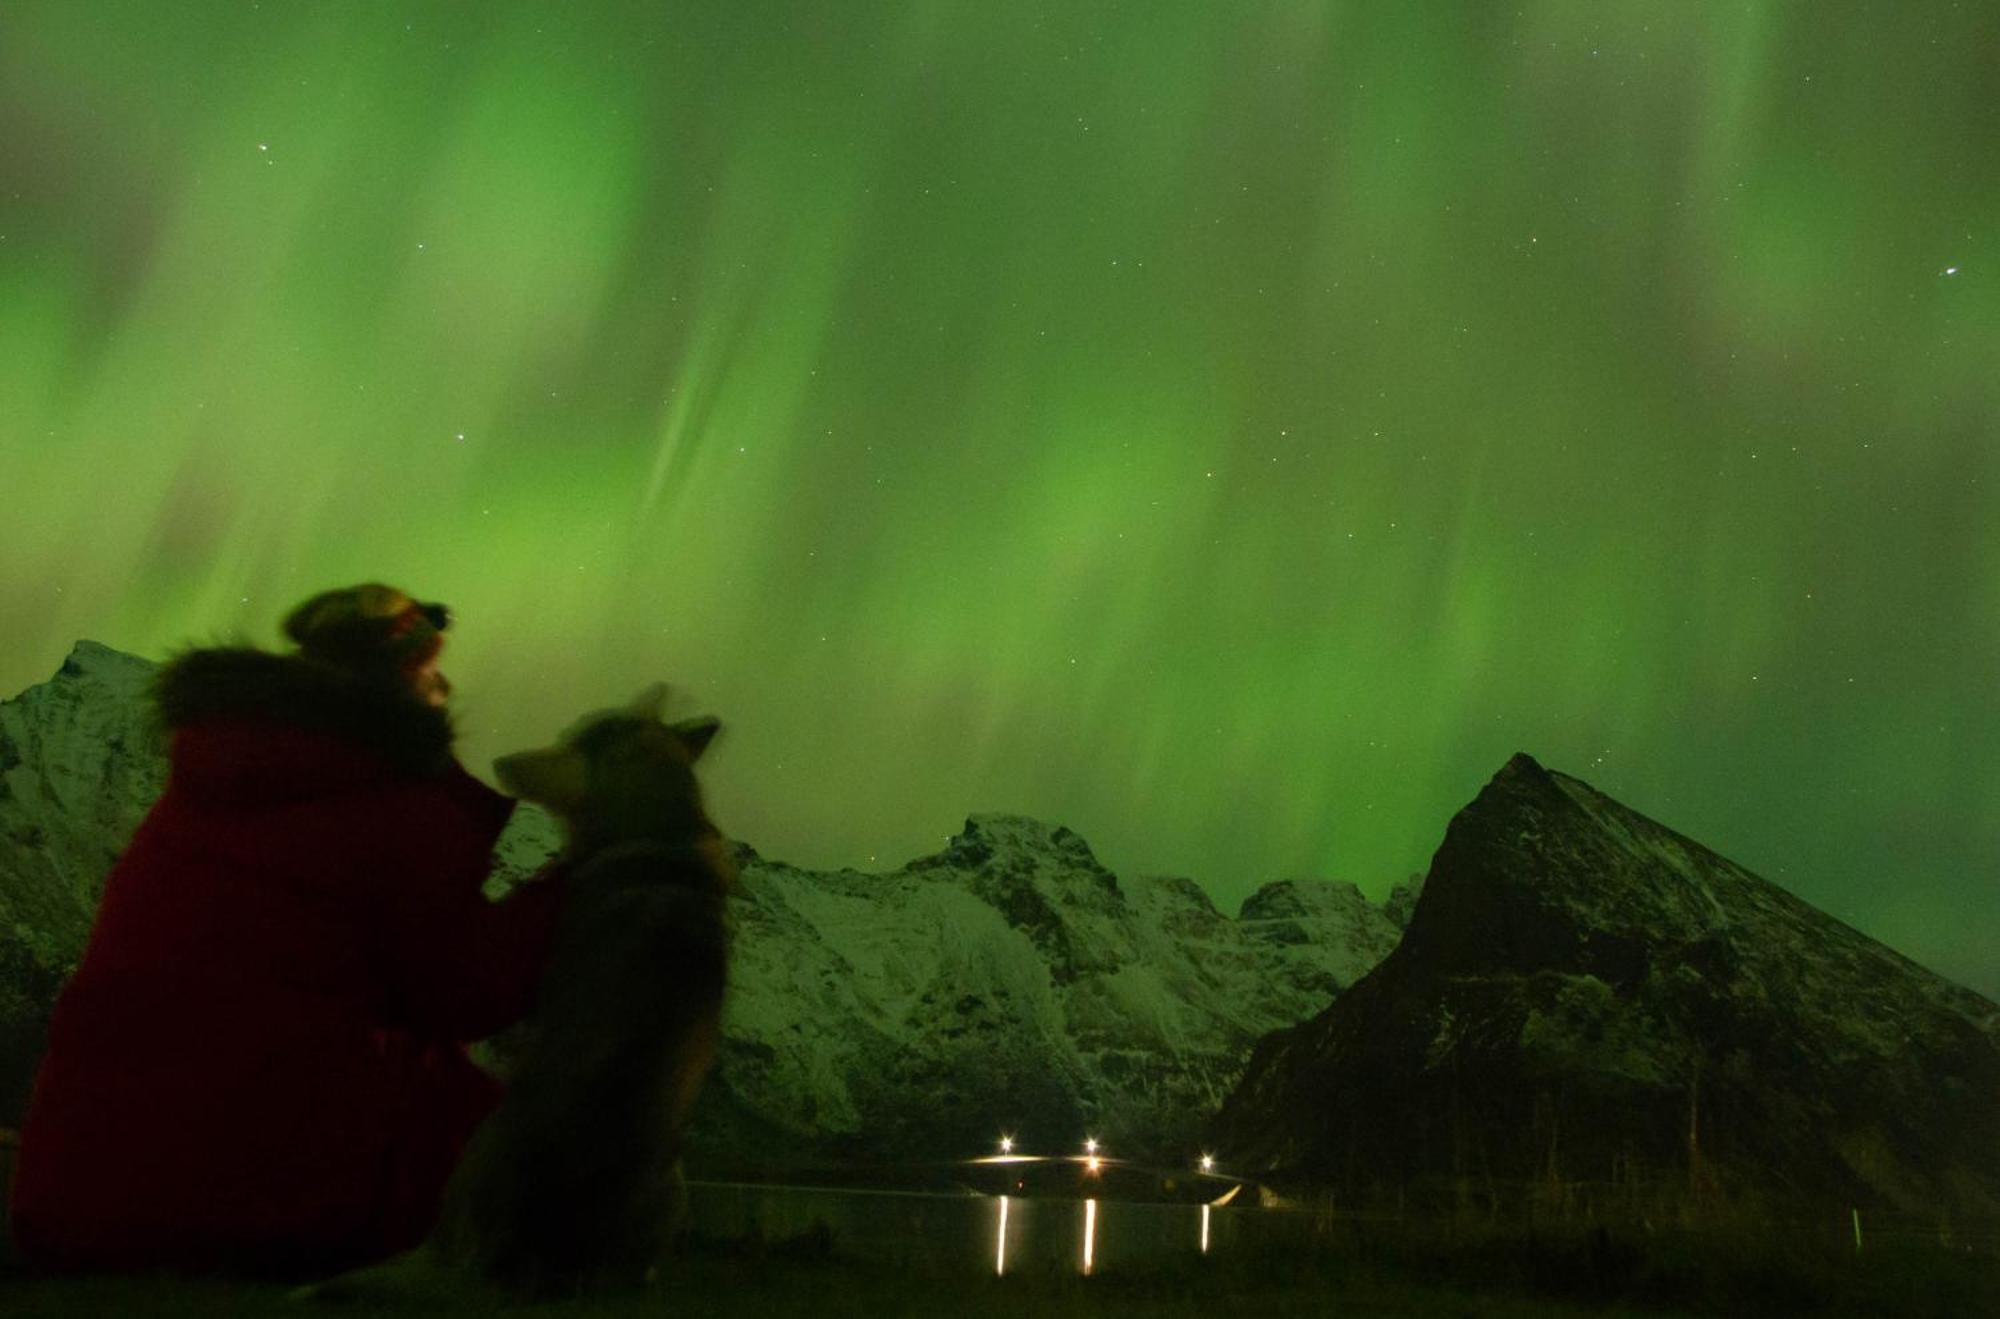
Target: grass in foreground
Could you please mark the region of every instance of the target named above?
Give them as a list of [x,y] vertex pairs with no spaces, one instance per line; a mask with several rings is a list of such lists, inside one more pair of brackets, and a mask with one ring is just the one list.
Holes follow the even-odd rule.
[[662,1285],[642,1296],[504,1307],[488,1298],[417,1296],[320,1303],[293,1302],[281,1287],[215,1281],[151,1278],[57,1281],[0,1275],[0,1312],[56,1318],[110,1316],[485,1314],[499,1309],[595,1319],[697,1312],[706,1319],[797,1314],[827,1319],[920,1315],[987,1316],[1211,1316],[1235,1314],[1550,1319],[1590,1316],[1786,1315],[1895,1315],[1921,1319],[2000,1313],[2000,1260],[1930,1248],[1887,1250],[1860,1258],[1748,1252],[1744,1243],[1694,1238],[1633,1244],[1599,1237],[1553,1242],[1495,1238],[1477,1242],[1376,1241],[1338,1250],[1301,1250],[1181,1263],[1090,1277],[1030,1269],[1004,1279],[969,1271],[848,1259],[810,1243],[764,1247],[743,1243],[696,1248],[676,1258]]
[[885,1316],[1156,1316],[1202,1318],[1255,1311],[1260,1316],[1323,1315],[1541,1319],[1668,1312],[1602,1305],[1578,1306],[1531,1297],[1482,1295],[1448,1286],[1380,1280],[1305,1278],[1219,1281],[1189,1276],[942,1278],[835,1260],[763,1262],[698,1260],[649,1294],[610,1300],[553,1302],[530,1306],[504,1306],[474,1297],[442,1306],[435,1298],[316,1304],[291,1302],[282,1288],[208,1281],[145,1279],[0,1284],[0,1311],[59,1319],[125,1315],[174,1316],[491,1314],[497,1310],[596,1319],[699,1313],[706,1319],[809,1315],[816,1319],[881,1319]]
[[1647,1256],[1598,1240],[1549,1245],[1489,1241],[1447,1249],[1411,1243],[1377,1243],[1356,1251],[1295,1251],[1087,1277],[1033,1270],[1007,1277],[852,1259],[810,1247],[708,1247],[682,1254],[654,1292],[619,1298],[505,1306],[481,1297],[390,1297],[343,1303],[297,1303],[280,1287],[204,1279],[0,1279],[0,1312],[61,1318],[106,1315],[375,1315],[381,1313],[471,1315],[505,1309],[597,1319],[698,1312],[705,1319],[809,1314],[814,1319],[883,1319],[889,1315],[1147,1315],[1209,1319],[1215,1315],[1322,1315],[1483,1319],[1565,1319],[1587,1315],[1895,1315],[1955,1317],[2000,1312],[2000,1260],[1938,1251],[1806,1267],[1796,1260],[1734,1257],[1715,1243],[1657,1243]]

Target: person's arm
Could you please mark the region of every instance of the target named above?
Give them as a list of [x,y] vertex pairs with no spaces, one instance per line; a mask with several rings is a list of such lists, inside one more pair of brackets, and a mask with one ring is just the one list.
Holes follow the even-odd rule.
[[[491,846],[506,815],[473,820],[441,804],[438,795],[464,792],[463,784],[446,784],[408,793],[384,810],[377,836],[383,850],[373,878],[375,942],[392,1015],[399,1024],[435,1037],[468,1041],[487,1037],[523,1018],[531,1007],[567,890],[560,862],[551,862],[538,878],[496,903],[484,898],[480,888],[491,866]],[[512,799],[493,794],[512,809]]]
[[474,776],[455,757],[442,777],[440,785],[445,794],[471,817],[480,831],[488,835],[486,847],[489,852],[508,822],[518,803],[517,799],[497,791]]

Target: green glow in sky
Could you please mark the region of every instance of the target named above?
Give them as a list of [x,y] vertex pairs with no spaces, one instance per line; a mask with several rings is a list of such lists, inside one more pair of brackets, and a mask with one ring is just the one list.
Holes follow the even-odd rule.
[[272,645],[284,609],[322,586],[380,577],[457,607],[449,661],[474,766],[662,676],[727,721],[709,778],[726,829],[794,863],[885,868],[937,848],[969,811],[1016,810],[1075,827],[1116,870],[1197,875],[1224,906],[1284,875],[1352,879],[1373,895],[1426,864],[1447,820],[1516,749],[1584,778],[1945,973],[2000,994],[2000,499],[1999,8],[1918,0],[1830,19],[1815,3],[966,3],[469,5],[15,1],[0,12],[0,692],[45,678],[79,636],[149,654],[239,631]]

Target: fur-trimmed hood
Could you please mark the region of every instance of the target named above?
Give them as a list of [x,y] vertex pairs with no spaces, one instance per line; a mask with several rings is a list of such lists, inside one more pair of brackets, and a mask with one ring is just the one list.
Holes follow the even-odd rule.
[[453,730],[447,713],[399,687],[299,656],[276,654],[248,647],[225,647],[186,651],[167,662],[153,681],[152,694],[160,720],[169,733],[211,723],[270,724],[320,734],[384,756],[399,775],[422,777],[440,773],[452,763]]

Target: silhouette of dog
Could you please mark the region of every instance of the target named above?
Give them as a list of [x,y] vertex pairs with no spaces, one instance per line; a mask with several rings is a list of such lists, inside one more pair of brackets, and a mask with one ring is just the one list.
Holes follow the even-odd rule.
[[679,1162],[686,1120],[714,1059],[726,978],[726,898],[735,873],[704,807],[693,767],[721,727],[713,717],[662,723],[666,687],[656,684],[625,708],[588,715],[550,748],[503,757],[494,768],[505,790],[550,809],[564,830],[570,892],[506,1099],[476,1134],[445,1195],[434,1244],[445,1263],[516,1293],[536,1295],[637,1285],[649,1277],[668,1242],[683,1201]]

